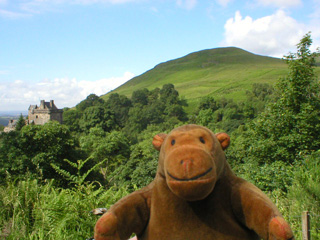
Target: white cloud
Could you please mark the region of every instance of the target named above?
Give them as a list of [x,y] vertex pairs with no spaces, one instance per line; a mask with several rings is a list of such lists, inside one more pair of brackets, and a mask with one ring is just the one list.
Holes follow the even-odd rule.
[[313,51],[316,51],[316,48],[320,48],[320,27],[319,29],[320,23],[320,1],[316,0],[314,0],[313,11],[311,15],[310,16],[310,23],[308,28],[311,32],[311,36],[313,40],[313,44],[311,48],[309,48]]
[[216,0],[217,3],[223,7],[225,7],[232,1],[230,0]]
[[257,0],[258,3],[264,6],[273,6],[283,8],[293,7],[298,6],[301,4],[301,0]]
[[0,75],[7,75],[9,72],[6,70],[0,70]]
[[4,17],[5,18],[14,19],[26,17],[31,16],[31,15],[27,13],[23,13],[12,11],[11,11],[0,9],[0,16]]
[[258,54],[280,57],[287,54],[289,51],[294,50],[296,45],[300,40],[308,31],[306,26],[297,22],[297,21],[289,16],[282,10],[278,10],[275,14],[254,20],[250,16],[242,17],[239,11],[235,12],[235,17],[228,20],[225,25],[225,38],[221,45],[226,46],[234,46],[242,48]]
[[51,80],[47,79],[37,83],[31,84],[21,80],[17,80],[12,83],[6,84],[0,84],[0,111],[17,110],[26,110],[32,104],[38,104],[40,100],[55,100],[56,105],[60,108],[67,107],[72,107],[84,99],[90,94],[93,93],[99,96],[112,90],[134,77],[134,73],[126,72],[120,77],[115,77],[102,79],[95,81],[79,81],[76,79],[62,78],[58,78]]
[[155,7],[151,7],[150,9],[151,11],[156,13],[160,11]]
[[178,6],[186,9],[189,10],[193,9],[196,5],[197,4],[197,0],[177,0],[176,2]]

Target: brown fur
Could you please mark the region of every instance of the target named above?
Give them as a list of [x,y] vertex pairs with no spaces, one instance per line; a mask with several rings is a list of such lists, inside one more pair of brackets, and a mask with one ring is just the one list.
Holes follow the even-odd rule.
[[98,221],[95,228],[95,240],[120,240],[128,239],[133,232],[139,240],[205,240],[209,239],[228,240],[245,240],[249,239],[282,240],[294,239],[292,232],[288,224],[283,218],[273,203],[257,187],[238,177],[233,173],[228,164],[223,150],[229,146],[230,138],[226,133],[213,134],[209,129],[196,125],[187,125],[175,129],[169,134],[160,134],[155,136],[153,142],[154,147],[160,151],[158,170],[154,181],[146,187],[127,196],[119,201],[105,214]]

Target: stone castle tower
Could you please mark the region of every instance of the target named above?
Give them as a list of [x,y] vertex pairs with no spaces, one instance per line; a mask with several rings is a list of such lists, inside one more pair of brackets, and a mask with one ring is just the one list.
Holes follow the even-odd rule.
[[30,105],[29,109],[28,110],[28,124],[42,125],[51,120],[57,121],[61,124],[62,124],[63,118],[62,119],[63,110],[56,107],[54,103],[54,100],[50,100],[50,102],[45,102],[45,100],[41,100],[40,105],[41,106],[34,105]]

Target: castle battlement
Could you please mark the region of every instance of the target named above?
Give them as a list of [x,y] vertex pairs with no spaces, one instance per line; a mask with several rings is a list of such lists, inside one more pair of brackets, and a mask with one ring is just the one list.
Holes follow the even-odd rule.
[[63,111],[62,109],[58,109],[54,103],[54,100],[50,100],[50,102],[45,102],[45,100],[41,100],[40,104],[39,106],[35,105],[30,105],[28,111],[28,124],[31,124],[42,125],[51,120],[57,121],[61,124],[63,120],[62,115]]
[[[40,104],[39,106],[35,105],[30,105],[28,109],[28,120],[26,120],[26,124],[29,125],[27,124],[43,125],[49,121],[58,121],[61,125],[63,121],[63,109],[58,109],[54,103],[54,100],[50,100],[50,102],[45,102],[45,100],[41,100]],[[18,120],[15,120],[11,119],[8,124],[9,125],[5,127],[3,131],[6,132],[14,131],[16,127],[17,121]]]

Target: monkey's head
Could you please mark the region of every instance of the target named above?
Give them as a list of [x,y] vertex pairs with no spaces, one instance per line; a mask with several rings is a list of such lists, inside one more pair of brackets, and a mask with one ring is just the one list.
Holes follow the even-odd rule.
[[164,177],[169,188],[173,193],[179,197],[188,201],[194,201],[204,199],[212,192],[219,177],[223,172],[226,162],[224,151],[230,144],[230,137],[225,133],[214,134],[208,129],[204,127],[196,125],[186,125],[173,130],[168,134],[158,134],[153,139],[153,146],[160,151],[158,170],[158,174]]

